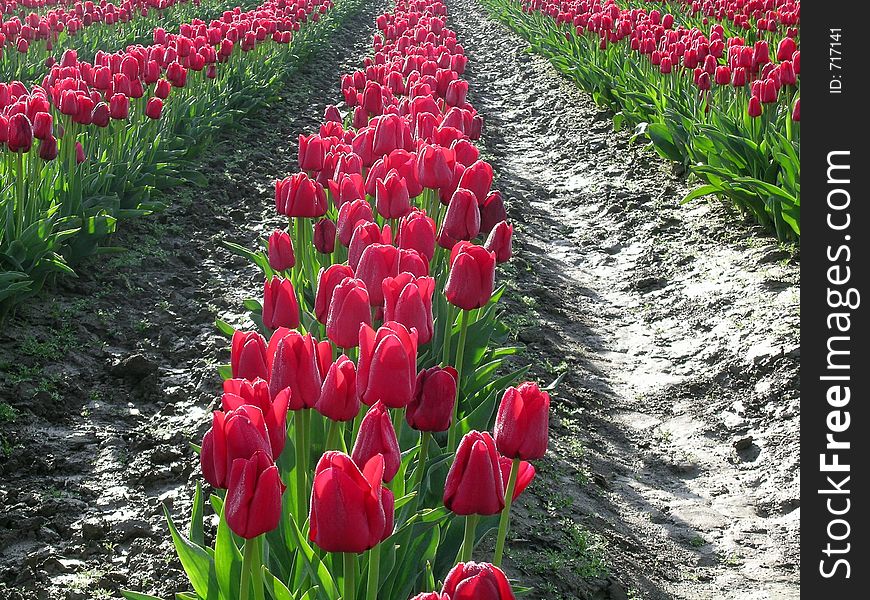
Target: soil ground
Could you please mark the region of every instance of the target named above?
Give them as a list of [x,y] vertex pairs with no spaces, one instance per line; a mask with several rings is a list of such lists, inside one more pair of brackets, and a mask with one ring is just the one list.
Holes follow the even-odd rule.
[[[450,23],[469,54],[470,100],[485,116],[484,155],[493,163],[515,227],[515,256],[499,276],[512,282],[507,317],[527,351],[519,360],[534,362],[533,375],[546,383],[557,378],[550,455],[538,464],[540,476],[519,501],[506,563],[511,575],[535,589],[525,597],[540,599],[671,598],[752,600],[798,598],[799,273],[793,254],[714,204],[678,205],[687,188],[666,163],[613,127],[609,116],[502,25],[492,21],[474,0],[449,0]],[[119,588],[141,589],[165,598],[187,587],[167,534],[160,504],[166,503],[179,524],[186,522],[198,465],[187,444],[202,438],[220,386],[215,366],[228,360],[228,341],[212,326],[216,317],[247,327],[241,300],[260,295],[260,282],[246,262],[220,247],[223,239],[251,247],[275,226],[271,181],[294,171],[297,134],[315,129],[326,104],[339,98],[339,74],[357,67],[368,51],[381,1],[366,6],[289,82],[280,102],[219,139],[199,167],[210,179],[207,189],[181,189],[166,212],[124,226],[116,241],[130,252],[82,266],[80,274],[22,309],[0,334],[0,400],[15,410],[0,412],[0,598],[114,598]]]

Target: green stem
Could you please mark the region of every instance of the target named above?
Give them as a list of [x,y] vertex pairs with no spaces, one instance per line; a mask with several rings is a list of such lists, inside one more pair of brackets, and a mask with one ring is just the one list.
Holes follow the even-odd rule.
[[27,194],[26,193],[26,179],[24,175],[24,168],[23,163],[24,159],[23,152],[20,151],[16,153],[16,185],[16,190],[18,198],[17,205],[17,211],[18,229],[15,235],[15,239],[20,237],[25,228],[25,206]]
[[497,541],[494,554],[493,565],[500,566],[502,562],[506,537],[509,528],[510,516],[513,494],[516,484],[520,463],[520,458],[513,459],[509,478],[505,492],[505,507],[501,513],[498,530]]
[[466,516],[465,530],[463,543],[460,551],[459,562],[469,562],[472,558],[473,550],[475,539],[476,528],[478,520],[478,515],[471,514]]
[[326,446],[325,450],[327,451],[339,449],[339,445],[337,444],[338,434],[340,423],[339,421],[335,421],[330,419],[329,424],[326,441]]
[[240,591],[239,600],[249,600],[251,588],[253,583],[254,597],[255,600],[263,600],[264,596],[261,567],[262,565],[262,558],[260,552],[260,544],[261,536],[246,540],[244,544],[243,559],[243,563],[241,572]]
[[404,409],[398,408],[400,409],[394,409],[392,420],[395,433],[401,450],[401,438],[402,430],[404,419]]
[[296,432],[295,445],[296,443],[296,454],[295,475],[297,490],[297,522],[301,530],[305,521],[307,512],[306,507],[307,501],[306,492],[307,446],[305,420],[303,412],[304,408],[295,412],[294,417],[294,424]]
[[461,310],[460,321],[460,335],[457,350],[457,355],[455,367],[457,372],[457,396],[454,404],[451,425],[448,435],[448,449],[450,453],[455,453],[459,426],[458,422],[459,406],[461,395],[461,388],[464,354],[467,336],[468,322],[469,311]]
[[446,303],[446,311],[443,317],[444,319],[444,331],[442,363],[445,367],[449,365],[451,345],[451,337],[453,322],[453,311],[451,303]]
[[366,599],[378,599],[380,567],[380,548],[381,544],[376,544],[369,552],[368,574]]
[[355,600],[356,590],[355,577],[356,579],[356,555],[353,553],[343,553],[344,573],[344,584],[342,600]]

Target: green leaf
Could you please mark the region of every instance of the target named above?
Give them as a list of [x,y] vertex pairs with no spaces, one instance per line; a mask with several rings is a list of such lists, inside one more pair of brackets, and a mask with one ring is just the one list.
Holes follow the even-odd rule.
[[200,546],[204,546],[203,513],[204,503],[202,497],[201,484],[197,480],[193,504],[191,522],[189,530],[189,537],[192,542]]
[[229,337],[232,337],[236,331],[235,328],[224,321],[220,319],[215,319],[215,325],[218,330],[225,335]]
[[132,591],[126,590],[121,590],[122,596],[128,600],[162,600],[161,598],[151,595]]
[[216,536],[214,561],[217,581],[224,598],[234,598],[240,588],[240,582],[242,563],[242,555],[235,542],[231,531],[222,512],[221,513]]
[[[273,600],[296,600],[294,594],[263,565],[263,580],[266,589]],[[304,595],[307,598],[311,590]]]
[[164,512],[179,559],[197,595],[203,598],[209,598],[210,581],[214,574],[214,561],[204,548],[194,543],[178,531],[165,505]]

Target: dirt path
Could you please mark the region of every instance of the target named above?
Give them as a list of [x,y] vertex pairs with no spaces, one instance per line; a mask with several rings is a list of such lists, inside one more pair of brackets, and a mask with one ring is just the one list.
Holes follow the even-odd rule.
[[318,128],[326,104],[340,99],[339,75],[358,66],[370,48],[375,16],[385,2],[367,2],[291,80],[276,105],[240,122],[238,130],[218,138],[199,167],[211,182],[206,189],[181,188],[165,213],[124,225],[116,242],[132,251],[83,266],[80,280],[70,281],[26,307],[0,333],[0,402],[13,408],[0,413],[0,595],[5,600],[117,598],[117,589],[127,587],[167,597],[189,588],[170,544],[160,504],[167,503],[178,523],[188,522],[193,483],[201,474],[188,442],[202,438],[221,385],[214,365],[227,362],[229,342],[213,328],[217,317],[248,328],[241,300],[263,293],[254,268],[220,247],[221,239],[252,247],[276,225],[272,181],[296,170],[297,134]]
[[679,207],[686,185],[671,175],[669,165],[613,130],[610,117],[540,57],[525,53],[526,43],[489,17],[475,0],[448,0],[451,23],[469,56],[470,99],[486,118],[484,141],[517,228],[516,258],[505,275],[517,279],[512,319],[544,379],[566,373],[557,394],[552,452],[524,503],[509,559],[521,579],[536,584],[535,598],[670,598],[734,600],[797,598],[799,513],[798,462],[799,267],[772,239],[728,218],[723,209],[702,203]]

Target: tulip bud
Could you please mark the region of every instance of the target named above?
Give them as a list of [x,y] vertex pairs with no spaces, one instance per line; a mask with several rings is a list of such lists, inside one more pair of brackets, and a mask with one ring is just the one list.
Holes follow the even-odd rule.
[[382,285],[385,302],[384,320],[400,322],[408,329],[416,328],[418,336],[418,344],[427,344],[432,338],[434,332],[432,308],[432,299],[435,288],[435,280],[430,277],[415,278],[411,273],[403,272],[396,277],[388,277],[384,279]]
[[368,202],[362,199],[343,203],[340,207],[337,222],[337,231],[339,242],[346,247],[349,246],[355,230],[358,225],[362,223],[374,223],[374,218],[371,206]]
[[[512,501],[516,500],[528,486],[534,478],[536,472],[534,466],[526,461],[520,461],[514,489],[512,495]],[[513,461],[509,458],[502,456],[498,458],[502,475],[503,481],[507,488]]]
[[488,235],[491,231],[499,222],[507,220],[507,214],[504,205],[503,197],[499,191],[492,191],[480,206],[480,232]]
[[355,271],[356,277],[364,282],[368,290],[370,304],[374,307],[381,307],[384,303],[384,297],[382,287],[384,279],[398,275],[399,271],[399,251],[395,246],[375,243],[366,247],[361,254],[358,265]]
[[456,157],[456,162],[463,165],[466,168],[475,163],[479,160],[479,151],[469,140],[463,139],[458,139],[451,146],[455,153]]
[[416,250],[430,262],[434,256],[435,240],[435,222],[425,212],[414,210],[405,216],[400,224],[397,240],[399,248]]
[[392,321],[386,321],[376,332],[367,324],[361,325],[359,332],[360,350],[357,374],[357,389],[362,401],[368,405],[381,401],[389,408],[402,408],[410,402],[416,385],[416,364],[418,337],[416,330],[409,330],[402,324]]
[[277,277],[265,280],[264,289],[264,299],[262,315],[263,323],[268,329],[276,329],[280,327],[295,328],[299,326],[300,320],[300,313],[295,291],[290,280]]
[[796,122],[800,122],[800,98],[798,98],[794,106],[794,108],[792,114],[792,120]]
[[242,405],[228,412],[214,411],[212,426],[203,438],[200,455],[200,462],[204,477],[215,488],[225,488],[233,463],[236,459],[249,457],[260,450],[272,459],[271,442],[264,416],[259,407],[252,405]]
[[161,118],[163,104],[162,100],[158,97],[154,97],[149,99],[146,105],[145,112],[146,116],[153,120],[157,120]]
[[245,405],[257,406],[262,413],[266,427],[272,457],[277,459],[284,449],[287,438],[287,414],[289,399],[289,392],[279,395],[273,400],[270,395],[268,383],[260,378],[252,381],[242,379],[228,379],[223,382],[223,395],[221,401],[223,411],[227,414]]
[[86,157],[82,143],[77,141],[75,145],[75,154],[76,164],[81,164],[86,161]]
[[[335,264],[327,268],[323,268],[319,271],[317,290],[315,297],[315,316],[319,322],[326,324],[329,309],[332,301],[332,297],[335,289],[345,278],[354,278],[354,271],[349,266],[342,264]],[[366,305],[369,301],[366,297]]]
[[459,242],[453,248],[450,259],[450,271],[444,291],[450,303],[465,310],[471,310],[486,305],[491,297],[494,286],[495,266],[495,255],[484,248],[467,242]]
[[363,418],[358,433],[351,455],[357,465],[365,465],[370,459],[379,454],[383,456],[384,462],[383,480],[387,482],[391,481],[397,473],[401,462],[401,452],[399,448],[395,430],[392,423],[389,412],[383,403],[377,401],[367,412]]
[[329,143],[318,135],[313,135],[309,136],[299,135],[299,141],[298,158],[299,168],[303,171],[320,171],[324,166],[324,159],[329,147]]
[[328,122],[334,122],[341,123],[342,119],[341,114],[337,106],[333,105],[328,105],[325,110],[324,120]]
[[314,226],[313,241],[316,250],[322,254],[328,255],[333,253],[335,249],[336,231],[336,224],[330,219],[323,218],[317,221]]
[[439,432],[448,430],[451,424],[454,405],[456,400],[458,375],[454,367],[443,367],[435,366],[419,372],[416,380],[413,398],[407,406],[406,413],[406,420],[413,429],[420,431]]
[[314,339],[310,334],[302,335],[298,331],[279,328],[270,339],[268,351],[271,373],[269,378],[270,392],[273,398],[288,387],[291,391],[289,409],[294,410],[313,407],[319,398],[321,386],[321,379],[317,363],[317,358]]
[[476,237],[480,231],[480,212],[477,201],[472,191],[460,187],[453,195],[448,206],[438,238],[438,244],[444,248],[451,249],[459,240],[470,240]]
[[436,189],[450,185],[453,177],[455,162],[455,154],[453,150],[435,145],[422,145],[417,153],[417,173],[420,184],[425,188]]
[[313,180],[303,171],[283,180],[276,181],[276,207],[279,213],[291,217],[319,217],[325,214],[327,207],[325,192],[321,184]]
[[494,428],[494,437],[499,451],[504,457],[531,460],[542,458],[546,451],[548,439],[548,425],[550,402],[549,393],[540,390],[536,383],[526,382],[516,388],[512,387],[505,391],[500,404]]
[[54,160],[58,155],[58,143],[57,138],[53,136],[49,136],[49,137],[41,141],[39,147],[39,154],[40,158],[46,161]]
[[7,141],[10,151],[25,153],[29,152],[32,146],[34,136],[32,125],[26,114],[18,113],[9,117],[8,128]]
[[489,433],[473,430],[462,438],[445,482],[444,503],[447,508],[458,515],[492,515],[500,513],[505,505],[505,492],[495,443]]
[[329,179],[328,184],[334,205],[340,210],[347,203],[356,200],[361,200],[365,201],[366,197],[365,183],[361,175],[357,173],[345,173],[337,180]]
[[356,387],[356,369],[354,364],[346,355],[341,355],[335,362],[330,365],[324,378],[320,397],[315,406],[316,410],[327,418],[336,421],[351,421],[358,415],[360,404]]
[[417,278],[430,276],[429,267],[429,261],[415,249],[399,249],[399,273],[407,272]]
[[155,97],[165,100],[168,96],[171,90],[171,85],[168,80],[164,79],[159,79],[156,84],[155,89]]
[[268,242],[268,260],[271,268],[276,271],[282,272],[292,268],[295,264],[295,256],[291,238],[287,232],[283,230],[276,230],[270,236]]
[[309,539],[326,552],[363,552],[375,546],[391,534],[393,526],[394,500],[391,492],[382,485],[384,468],[384,457],[374,456],[361,470],[349,456],[341,452],[327,451],[316,465],[311,495]]
[[385,219],[395,219],[403,217],[410,212],[411,208],[408,188],[404,178],[401,177],[395,169],[391,169],[384,180],[377,180],[376,203],[377,210],[380,216]]
[[366,285],[362,280],[348,277],[337,284],[332,294],[326,324],[327,337],[340,348],[351,348],[359,345],[360,326],[362,323],[371,324],[370,300]]
[[494,227],[484,245],[485,249],[495,254],[496,262],[500,264],[508,261],[512,255],[512,242],[513,226],[508,224],[506,221],[502,221]]
[[262,452],[256,452],[250,459],[239,458],[234,461],[230,475],[224,510],[227,525],[237,535],[246,539],[252,539],[277,528],[282,514],[282,495],[286,488],[280,479],[278,469],[269,456]]
[[259,378],[268,380],[269,374],[266,364],[266,343],[264,338],[256,332],[247,332],[237,331],[233,333],[231,353],[231,368],[233,378],[239,378],[253,380]]
[[441,593],[453,600],[515,600],[515,595],[504,573],[496,566],[486,563],[467,562],[458,564],[448,573]]
[[33,137],[41,140],[45,140],[53,135],[53,118],[51,114],[46,112],[41,112],[34,115],[33,128]]
[[458,183],[458,187],[470,190],[474,193],[478,203],[483,204],[489,195],[494,176],[492,168],[487,161],[478,160],[466,169]]

